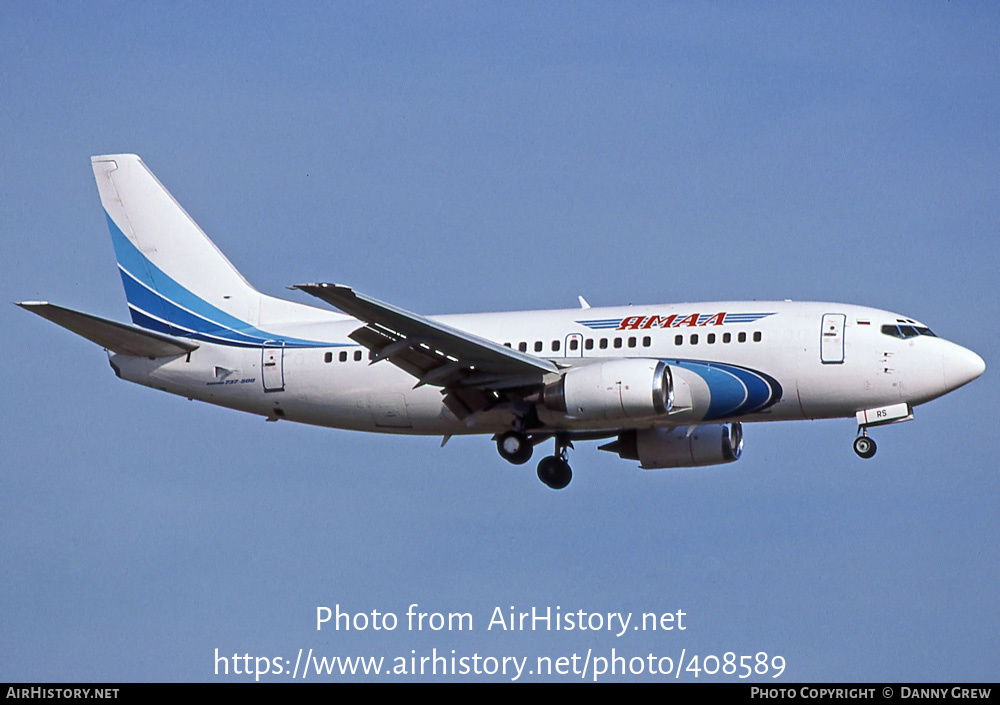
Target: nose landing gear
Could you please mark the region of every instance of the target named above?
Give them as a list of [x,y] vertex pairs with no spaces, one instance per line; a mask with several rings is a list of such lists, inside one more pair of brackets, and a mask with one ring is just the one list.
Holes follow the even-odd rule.
[[868,459],[874,456],[876,452],[876,442],[867,436],[867,428],[908,421],[913,419],[912,409],[908,403],[903,402],[895,404],[860,410],[855,413],[858,425],[858,435],[853,444],[854,451],[861,458]]
[[863,427],[860,430],[860,435],[853,441],[853,449],[858,456],[864,459],[869,459],[875,455],[877,448],[875,441],[867,436],[867,429]]

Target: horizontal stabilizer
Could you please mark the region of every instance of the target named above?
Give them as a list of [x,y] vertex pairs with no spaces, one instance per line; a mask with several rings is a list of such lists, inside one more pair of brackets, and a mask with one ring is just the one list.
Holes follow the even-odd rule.
[[19,302],[17,305],[42,317],[115,353],[150,358],[175,356],[185,354],[200,346],[188,341],[58,306],[45,302]]

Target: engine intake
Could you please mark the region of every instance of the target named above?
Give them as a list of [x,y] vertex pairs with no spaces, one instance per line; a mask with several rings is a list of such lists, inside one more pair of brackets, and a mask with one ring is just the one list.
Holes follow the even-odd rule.
[[622,431],[619,435],[618,440],[600,447],[600,450],[617,453],[621,459],[639,460],[642,469],[653,469],[708,466],[733,462],[739,459],[742,452],[743,441],[741,423],[699,425],[688,435],[688,427],[657,428]]
[[542,404],[550,410],[564,413],[571,418],[587,420],[621,420],[653,418],[669,414],[673,405],[674,385],[670,366],[658,359],[628,358],[597,363],[571,368],[557,381],[546,386],[542,395]]

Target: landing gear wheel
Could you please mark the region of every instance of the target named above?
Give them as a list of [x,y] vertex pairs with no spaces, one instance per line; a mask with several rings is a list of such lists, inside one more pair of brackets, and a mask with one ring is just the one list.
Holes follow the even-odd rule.
[[860,457],[866,459],[873,457],[875,455],[877,448],[874,440],[866,436],[859,436],[854,441],[853,446],[855,453]]
[[531,458],[533,451],[533,446],[528,438],[525,434],[515,431],[508,431],[501,436],[497,441],[497,448],[499,453],[504,459],[513,464],[518,465],[524,464]]
[[544,484],[553,489],[563,489],[569,484],[572,478],[572,472],[569,463],[562,459],[554,456],[547,456],[539,462],[537,471],[538,477]]

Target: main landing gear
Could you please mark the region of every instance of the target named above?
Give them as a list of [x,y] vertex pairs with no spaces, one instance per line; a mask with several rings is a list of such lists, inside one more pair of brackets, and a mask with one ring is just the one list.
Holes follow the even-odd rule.
[[552,489],[564,489],[572,479],[572,471],[567,459],[567,448],[572,447],[570,442],[557,436],[555,442],[555,454],[544,458],[538,463],[537,472],[539,480]]
[[500,436],[497,440],[497,448],[499,453],[504,459],[513,464],[518,465],[524,464],[531,458],[533,451],[533,445],[528,437],[525,433],[518,431],[508,431]]
[[[555,454],[542,459],[537,466],[537,476],[547,486],[553,489],[563,489],[569,484],[572,478],[572,471],[567,459],[567,450],[573,446],[567,438],[556,436],[555,441]],[[497,448],[500,455],[509,462],[516,465],[524,464],[531,458],[533,451],[533,442],[525,432],[513,430],[505,433],[497,438]]]
[[853,441],[853,449],[858,456],[864,459],[869,459],[875,455],[877,448],[875,441],[867,436],[867,429],[861,426],[859,436]]

